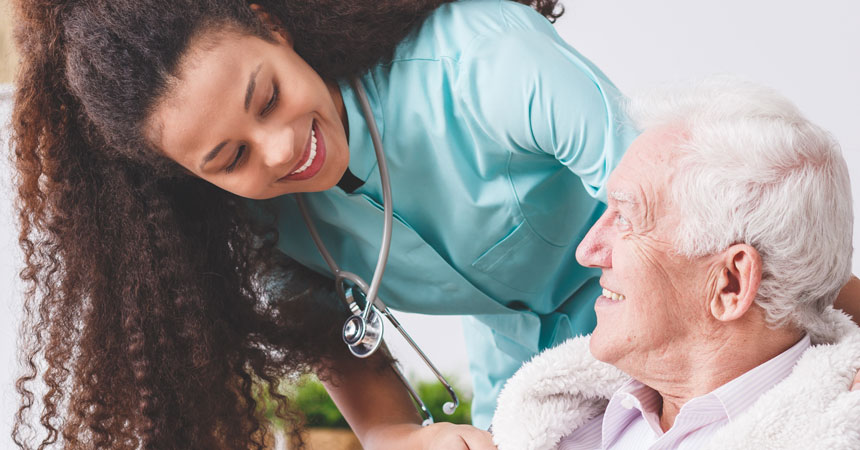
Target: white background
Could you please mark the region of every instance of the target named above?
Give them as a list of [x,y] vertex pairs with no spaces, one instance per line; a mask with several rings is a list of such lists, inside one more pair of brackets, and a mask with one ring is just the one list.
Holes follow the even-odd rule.
[[[716,73],[733,73],[775,87],[794,100],[809,117],[831,131],[841,143],[852,176],[855,214],[860,211],[860,2],[852,0],[820,0],[815,2],[796,0],[726,0],[719,2],[668,0],[591,0],[567,3],[567,12],[557,25],[560,35],[599,66],[625,92],[660,82]],[[18,254],[7,158],[0,158],[3,176],[0,180],[0,292],[4,293],[0,311],[0,448],[12,447],[8,432],[17,400],[13,386],[16,370],[14,345],[19,313],[20,286],[16,279]],[[398,318],[445,373],[454,374],[464,385],[468,379],[465,353],[462,349],[462,331],[457,317],[429,317],[400,313]],[[395,352],[403,358],[407,372],[424,379],[431,375],[401,346],[394,342]],[[860,273],[860,221],[855,221],[854,273]],[[8,121],[8,100],[0,108],[0,122]]]

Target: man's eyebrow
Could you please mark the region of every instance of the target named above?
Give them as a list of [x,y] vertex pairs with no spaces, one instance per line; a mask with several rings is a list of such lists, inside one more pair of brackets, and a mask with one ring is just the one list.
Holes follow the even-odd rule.
[[244,103],[244,107],[247,113],[249,108],[256,85],[256,78],[262,67],[262,63],[256,67],[256,68],[251,74],[249,78],[249,82],[247,88]]
[[629,192],[625,191],[612,191],[609,193],[609,197],[614,200],[621,203],[633,204],[634,205],[638,203],[638,202],[635,196]]
[[218,144],[211,150],[205,155],[199,167],[201,171],[205,165],[209,162],[215,158],[228,142],[225,140]]

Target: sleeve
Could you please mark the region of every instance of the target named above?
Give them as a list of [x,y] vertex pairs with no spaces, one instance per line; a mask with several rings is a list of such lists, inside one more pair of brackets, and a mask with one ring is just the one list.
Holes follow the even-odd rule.
[[622,96],[615,86],[594,66],[565,43],[552,30],[508,29],[504,33],[476,38],[463,53],[459,62],[456,93],[465,111],[464,116],[496,142],[513,150],[551,155],[581,178],[586,190],[594,197],[605,201],[605,185],[611,172],[636,134],[621,114]]

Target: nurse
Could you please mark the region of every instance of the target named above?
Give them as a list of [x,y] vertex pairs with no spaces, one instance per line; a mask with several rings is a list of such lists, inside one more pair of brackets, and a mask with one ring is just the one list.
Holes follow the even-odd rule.
[[[263,1],[251,8],[240,0],[21,2],[24,70],[17,97],[15,134],[29,278],[45,293],[34,310],[53,312],[29,318],[38,334],[30,354],[31,361],[49,341],[65,343],[45,355],[59,404],[70,399],[75,418],[63,431],[65,439],[139,440],[142,446],[236,447],[256,432],[250,376],[266,386],[291,369],[320,370],[334,399],[367,448],[490,448],[489,434],[472,427],[443,424],[422,428],[404,390],[378,357],[367,362],[344,357],[338,301],[318,278],[291,263],[272,260],[274,248],[321,274],[328,271],[301,220],[291,193],[304,193],[316,225],[339,266],[369,280],[378,255],[382,225],[380,185],[367,125],[349,80],[355,76],[369,97],[374,120],[381,133],[391,176],[395,217],[391,254],[379,296],[391,307],[422,314],[463,314],[475,392],[473,419],[478,429],[488,426],[499,388],[521,363],[541,350],[594,327],[593,302],[600,293],[595,271],[578,266],[572,256],[581,238],[601,213],[606,178],[635,134],[619,112],[620,93],[600,71],[559,38],[546,17],[554,17],[555,1],[474,0],[457,2]],[[72,391],[60,383],[74,352],[81,355]],[[105,397],[107,388],[126,393],[119,399]],[[83,341],[72,326],[81,322]]]
[[[395,50],[391,59],[360,75],[359,81],[368,95],[376,126],[380,131],[391,178],[395,218],[391,252],[379,296],[392,308],[418,313],[467,315],[464,326],[474,386],[473,421],[477,427],[488,427],[501,384],[526,360],[541,350],[594,328],[593,301],[601,294],[595,271],[578,266],[572,255],[585,232],[601,213],[605,179],[635,135],[617,112],[621,94],[598,69],[559,38],[549,21],[527,6],[509,1],[479,0],[446,4],[434,10]],[[200,54],[181,78],[195,81],[177,85],[181,100],[155,109],[152,120],[159,133],[157,144],[168,156],[199,177],[246,198],[269,198],[278,212],[281,251],[324,275],[329,271],[308,232],[290,192],[313,192],[304,196],[324,242],[343,269],[370,280],[379,250],[382,231],[382,193],[368,126],[348,79],[325,85],[327,90],[312,95],[316,73],[300,69],[299,62],[273,56],[290,47],[291,35],[281,30],[275,37],[281,48],[253,38],[239,39]],[[252,82],[251,104],[263,105],[263,119],[234,106]],[[269,25],[280,31],[281,23],[266,14]],[[225,144],[214,157],[210,149]]]

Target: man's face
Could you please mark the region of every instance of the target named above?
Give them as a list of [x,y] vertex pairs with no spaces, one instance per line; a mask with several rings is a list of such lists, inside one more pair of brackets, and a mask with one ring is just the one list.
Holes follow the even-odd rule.
[[608,181],[608,208],[577,248],[577,259],[582,265],[602,268],[600,283],[604,289],[595,306],[598,323],[591,339],[591,351],[597,359],[610,363],[628,372],[640,370],[678,350],[702,334],[703,326],[713,320],[708,311],[708,285],[713,286],[715,257],[691,258],[676,255],[673,250],[674,235],[682,213],[671,198],[670,189],[676,174],[676,161],[683,136],[681,129],[658,128],[644,133],[633,143]]

